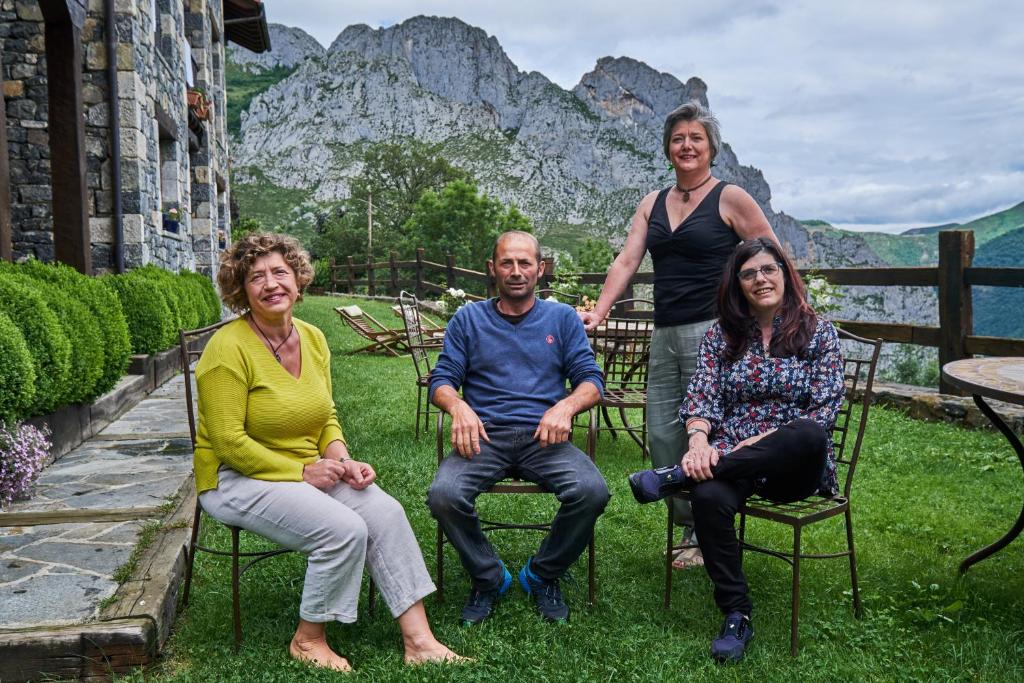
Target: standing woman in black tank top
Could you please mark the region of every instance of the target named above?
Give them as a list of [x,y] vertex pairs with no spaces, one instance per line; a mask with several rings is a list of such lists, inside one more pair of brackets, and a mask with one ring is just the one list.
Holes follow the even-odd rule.
[[[648,436],[654,466],[678,465],[687,449],[687,434],[677,415],[696,365],[697,346],[716,316],[715,305],[717,290],[725,264],[739,241],[762,237],[778,242],[765,216],[751,196],[738,186],[720,181],[711,172],[712,161],[722,147],[718,120],[698,101],[686,102],[666,117],[663,136],[664,151],[677,176],[674,186],[652,192],[642,199],[633,217],[625,245],[609,269],[596,309],[579,314],[588,331],[604,320],[636,272],[647,250],[651,253],[654,269],[654,309],[655,329],[651,343],[647,405]],[[693,518],[687,502],[677,500],[674,511],[675,523],[688,528],[684,535],[692,539]],[[698,548],[682,551],[672,563],[679,569],[703,564]]]

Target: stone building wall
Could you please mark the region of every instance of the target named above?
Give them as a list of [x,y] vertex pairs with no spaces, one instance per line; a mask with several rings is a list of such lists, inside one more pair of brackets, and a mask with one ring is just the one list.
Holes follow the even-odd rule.
[[[121,192],[126,266],[130,268],[151,263],[173,270],[192,269],[210,275],[216,262],[219,229],[229,238],[224,79],[224,51],[221,2],[201,0],[116,0]],[[12,211],[12,244],[15,259],[31,255],[46,261],[54,259],[51,183],[47,129],[47,97],[43,17],[36,0],[0,0],[0,39],[3,43],[3,68],[11,167]],[[89,214],[94,270],[112,270],[114,233],[111,145],[104,0],[89,0],[82,30],[83,84]],[[212,120],[194,125],[190,135],[186,90],[188,65],[192,65],[192,85],[204,89],[213,101]],[[164,230],[163,216],[173,207],[179,210],[179,233]]]
[[45,47],[41,9],[34,0],[0,0],[0,40],[3,44],[3,73],[11,189],[12,252],[15,258],[31,255],[48,262],[54,259],[52,224],[52,193],[48,128],[47,87],[44,51]]

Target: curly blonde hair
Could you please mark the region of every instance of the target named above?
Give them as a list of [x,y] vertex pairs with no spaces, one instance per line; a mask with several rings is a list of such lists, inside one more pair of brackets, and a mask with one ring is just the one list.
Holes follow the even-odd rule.
[[308,254],[292,236],[275,233],[252,233],[236,241],[232,246],[221,253],[217,279],[221,294],[221,298],[227,307],[236,312],[242,312],[250,308],[245,288],[245,283],[249,270],[255,261],[272,253],[281,254],[285,261],[294,272],[300,301],[305,290],[314,277],[314,271]]

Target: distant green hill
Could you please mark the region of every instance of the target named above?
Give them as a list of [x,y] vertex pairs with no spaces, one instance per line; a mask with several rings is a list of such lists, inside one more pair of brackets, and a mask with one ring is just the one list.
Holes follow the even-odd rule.
[[[990,336],[1024,337],[1024,288],[992,287],[975,287],[973,292],[974,324],[976,334]],[[977,248],[973,265],[981,267],[1019,267],[1024,265],[1024,226],[989,241]]]
[[964,224],[953,223],[907,230],[901,235],[925,235],[953,229],[974,231],[976,248],[1005,234],[1024,226],[1024,201],[1014,207],[986,216]]

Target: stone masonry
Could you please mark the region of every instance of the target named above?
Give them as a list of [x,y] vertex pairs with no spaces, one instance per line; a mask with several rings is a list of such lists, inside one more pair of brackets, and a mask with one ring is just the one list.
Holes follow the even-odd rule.
[[[116,13],[122,206],[126,267],[134,267],[152,263],[175,271],[187,268],[211,275],[215,266],[219,237],[230,238],[228,163],[225,122],[224,41],[221,2],[202,0],[115,0]],[[32,255],[44,261],[54,260],[53,201],[50,173],[45,49],[43,16],[36,0],[0,0],[0,36],[11,171],[13,252],[16,259]],[[97,273],[112,269],[114,235],[112,173],[104,0],[80,0],[87,11],[81,34],[83,53],[83,87],[92,261]],[[186,88],[201,88],[212,103],[210,121],[189,123]],[[178,233],[164,230],[163,216],[177,208],[181,223]]]

